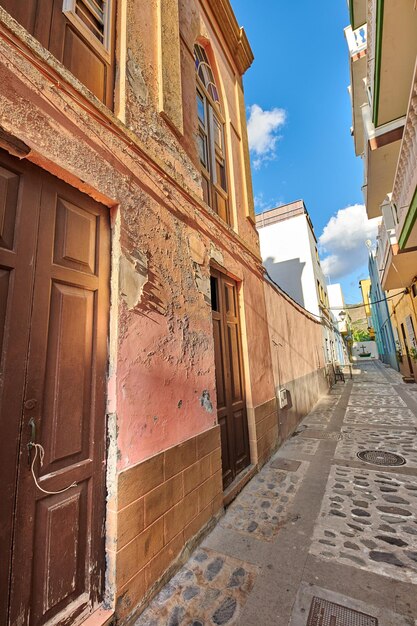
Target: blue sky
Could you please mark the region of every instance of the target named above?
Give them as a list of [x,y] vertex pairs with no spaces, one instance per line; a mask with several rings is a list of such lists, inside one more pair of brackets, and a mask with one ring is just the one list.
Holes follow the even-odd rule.
[[375,224],[367,223],[364,212],[361,188],[363,177],[361,159],[355,157],[350,131],[351,109],[347,87],[349,83],[348,53],[343,31],[349,22],[346,0],[322,0],[318,3],[310,0],[231,0],[239,23],[244,26],[255,55],[255,61],[246,74],[244,81],[252,148],[253,181],[257,212],[301,198],[305,201],[313,222],[317,239],[322,235],[321,258],[332,257],[323,263],[333,282],[342,282],[346,301],[350,303],[360,301],[358,280],[368,275],[366,264],[367,251],[364,241],[375,234]]

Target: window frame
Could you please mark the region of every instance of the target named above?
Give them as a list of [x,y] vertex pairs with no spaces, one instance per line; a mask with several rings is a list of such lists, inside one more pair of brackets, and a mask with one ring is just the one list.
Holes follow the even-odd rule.
[[[197,110],[198,133],[205,132],[207,140],[207,158],[210,169],[205,168],[199,156],[201,174],[208,184],[208,204],[213,211],[224,221],[231,226],[231,218],[229,188],[230,188],[227,163],[228,159],[226,141],[226,125],[224,116],[221,107],[220,99],[217,101],[214,100],[198,74],[197,67],[195,67],[196,93],[196,101],[199,96],[204,103],[206,119],[206,124],[204,129]],[[221,181],[218,180],[217,167],[217,158],[223,159],[224,177],[225,190],[221,185]],[[215,118],[221,131],[222,146],[220,151],[216,149],[215,130]],[[218,207],[216,194],[220,196],[224,202],[225,206],[225,219],[221,214]],[[204,47],[198,42],[194,45],[202,48],[207,56]],[[217,86],[213,83],[218,95],[219,93]],[[211,72],[214,76],[211,66],[209,66]],[[207,64],[203,61],[199,63]],[[200,149],[198,153],[200,156]]]
[[86,25],[83,21],[77,14],[76,9],[78,0],[63,0],[63,4],[62,11],[68,20],[106,62],[110,64],[112,59],[111,50],[112,17],[113,13],[113,2],[116,0],[104,0],[105,4],[104,16],[103,43],[98,39]]

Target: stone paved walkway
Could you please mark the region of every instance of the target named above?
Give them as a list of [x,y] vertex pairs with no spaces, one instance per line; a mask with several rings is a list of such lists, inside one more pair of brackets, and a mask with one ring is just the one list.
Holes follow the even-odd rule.
[[[136,622],[134,626],[308,626],[386,626],[417,626],[417,385],[406,385],[399,374],[376,362],[355,365],[352,381],[338,384],[307,416],[293,436],[232,503],[214,530]],[[378,466],[361,461],[356,454],[364,449],[401,454],[406,464],[396,467]],[[321,601],[332,603],[323,608]]]

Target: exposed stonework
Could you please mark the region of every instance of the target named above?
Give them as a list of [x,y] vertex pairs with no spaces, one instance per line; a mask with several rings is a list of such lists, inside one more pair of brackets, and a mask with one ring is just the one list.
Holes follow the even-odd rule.
[[316,531],[312,552],[327,559],[335,558],[368,569],[379,574],[417,583],[417,526],[416,515],[417,479],[389,473],[380,474],[376,471],[338,467],[334,467],[331,472],[322,509]]
[[128,309],[134,309],[139,303],[148,279],[147,271],[148,267],[147,257],[136,250],[135,257],[126,258],[126,256],[122,256],[120,260],[120,294],[127,304]]
[[142,71],[140,67],[136,62],[130,47],[127,50],[127,62],[126,66],[127,70],[126,75],[132,91],[142,105],[147,105],[149,98],[149,94],[147,86],[143,77]]
[[[158,626],[162,624],[174,624],[187,623],[199,626],[204,624],[227,625],[239,624],[239,620],[246,598],[252,589],[256,579],[257,568],[249,564],[206,549],[200,549],[193,556],[187,564],[169,583],[157,598],[134,624],[134,626]],[[201,581],[206,582],[203,587]]]
[[[280,529],[288,520],[288,510],[295,495],[303,475],[306,470],[306,465],[301,466],[296,472],[288,472],[275,469],[272,462],[265,466],[260,474],[252,480],[242,493],[237,501],[231,505],[221,522],[222,527],[233,529],[244,534],[248,534],[263,540],[271,541]],[[288,441],[285,448],[288,449]]]

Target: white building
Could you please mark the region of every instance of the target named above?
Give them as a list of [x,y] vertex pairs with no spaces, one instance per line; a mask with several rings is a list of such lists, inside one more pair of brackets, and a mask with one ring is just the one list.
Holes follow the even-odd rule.
[[335,317],[338,324],[339,331],[342,333],[347,333],[349,329],[349,318],[341,286],[339,283],[335,284],[327,285],[327,289],[329,301],[329,305],[331,310]]
[[350,325],[351,321],[346,306],[342,289],[340,284],[336,283],[337,284],[327,285],[328,296],[331,315],[334,327],[334,338],[336,355],[336,359],[339,363],[344,364],[349,362],[348,352],[343,338],[348,336],[350,333]]
[[323,328],[323,347],[327,363],[335,360],[333,347],[332,325],[325,277],[321,267],[316,238],[311,220],[303,200],[300,200],[266,211],[256,216],[256,224],[259,234],[262,259],[270,279],[274,282],[299,304],[322,321]]

